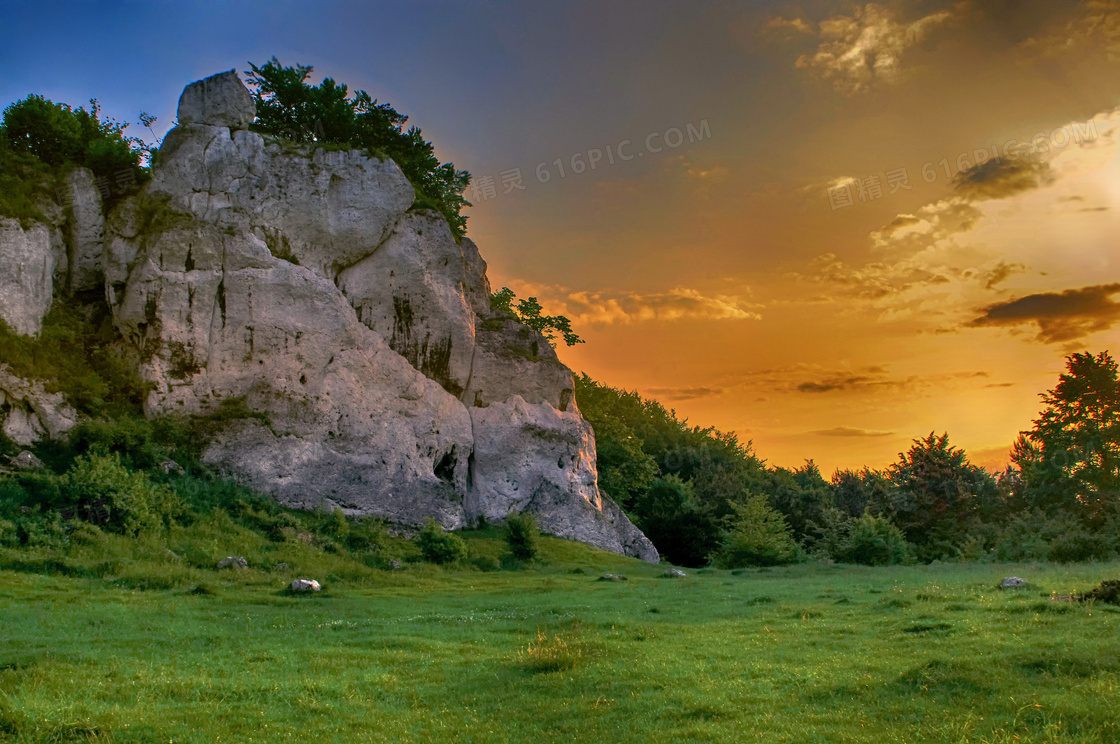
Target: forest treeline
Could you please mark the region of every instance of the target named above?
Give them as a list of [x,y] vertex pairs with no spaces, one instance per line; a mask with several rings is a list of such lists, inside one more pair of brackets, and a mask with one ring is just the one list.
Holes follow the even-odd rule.
[[596,431],[600,488],[617,501],[669,561],[684,566],[776,565],[816,557],[872,565],[936,560],[1077,561],[1108,558],[1120,551],[1120,393],[1116,363],[1108,353],[1071,355],[1055,388],[1043,394],[1043,409],[1031,430],[1021,433],[1013,448],[1011,465],[996,475],[971,463],[963,450],[953,446],[947,433],[921,436],[886,469],[838,470],[826,478],[811,460],[796,469],[769,466],[734,435],[691,425],[656,401],[598,383],[585,374],[577,378],[577,402]]

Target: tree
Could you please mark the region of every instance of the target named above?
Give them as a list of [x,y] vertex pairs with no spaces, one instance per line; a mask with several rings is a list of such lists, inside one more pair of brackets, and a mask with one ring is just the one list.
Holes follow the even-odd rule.
[[505,523],[505,539],[512,555],[516,559],[522,561],[531,561],[536,559],[539,551],[539,529],[535,518],[531,513],[521,512],[507,517]]
[[586,342],[571,330],[571,320],[564,316],[548,316],[543,314],[543,309],[536,297],[520,300],[514,306],[515,293],[506,286],[501,291],[492,294],[490,299],[491,311],[513,317],[525,325],[539,332],[555,347],[555,337],[558,332],[568,347]]
[[125,136],[124,132],[128,125],[100,118],[100,107],[96,99],[90,100],[90,110],[72,108],[66,104],[57,104],[39,95],[32,95],[11,105],[4,110],[0,133],[5,141],[5,148],[12,153],[32,156],[61,175],[68,166],[87,166],[101,182],[109,185],[109,204],[136,191],[148,177],[148,172],[140,165],[144,147],[139,139]]
[[798,546],[790,533],[784,517],[768,505],[765,497],[760,494],[752,494],[744,502],[732,504],[732,514],[726,519],[726,527],[721,548],[712,556],[712,562],[722,568],[737,568],[747,566],[767,566],[780,565],[795,562],[798,552]]
[[825,512],[833,506],[832,488],[822,477],[818,468],[812,460],[807,460],[804,466],[793,471],[783,468],[774,468],[767,472],[762,489],[767,495],[771,506],[784,516],[795,539],[807,547],[813,547],[826,525]]
[[719,521],[696,500],[692,485],[671,474],[657,479],[639,498],[632,511],[638,525],[666,559],[677,565],[696,567],[704,565],[712,551],[718,547],[720,539]]
[[1033,506],[1062,509],[1078,515],[1093,523],[1103,522],[1107,512],[1120,506],[1120,384],[1117,364],[1106,351],[1095,356],[1089,353],[1072,354],[1066,361],[1067,372],[1060,375],[1057,387],[1041,395],[1045,405],[1032,430],[1023,434],[1014,446],[1013,460],[1020,470],[1027,491],[1026,500]]
[[470,206],[463,195],[470,181],[470,173],[456,169],[452,163],[440,163],[430,142],[426,141],[417,127],[402,130],[409,117],[398,112],[388,103],[380,103],[361,89],[350,96],[347,86],[326,77],[317,87],[306,83],[314,67],[298,64],[294,67],[283,67],[275,57],[261,67],[251,63],[246,75],[256,101],[257,119],[252,126],[252,130],[297,142],[340,145],[365,150],[374,156],[390,158],[398,165],[418,192],[415,206],[435,209],[446,218],[457,240],[465,235],[467,218],[461,214],[462,207]]
[[918,546],[922,559],[940,558],[955,553],[955,546],[962,541],[977,518],[978,492],[984,488],[995,490],[995,482],[983,469],[969,463],[965,451],[950,446],[947,433],[937,437],[932,431],[929,436],[913,441],[913,446],[905,453],[900,453],[898,462],[889,467],[889,478],[898,488],[893,504],[893,521],[904,533],[907,539]]

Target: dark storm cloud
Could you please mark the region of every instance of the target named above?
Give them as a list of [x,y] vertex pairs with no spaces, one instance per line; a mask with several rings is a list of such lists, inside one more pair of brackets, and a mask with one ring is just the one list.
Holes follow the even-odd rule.
[[1011,301],[993,304],[981,310],[983,314],[966,324],[967,327],[1012,327],[1031,323],[1036,324],[1039,330],[1037,340],[1044,343],[1056,343],[1072,341],[1098,331],[1106,330],[1120,319],[1120,304],[1111,298],[1120,293],[1120,283],[1066,290],[1059,293],[1041,293],[1024,296]]
[[954,180],[955,189],[964,196],[975,200],[1003,198],[1037,188],[1050,182],[1052,177],[1047,163],[1023,159],[1014,160],[1000,159],[992,159],[960,172]]

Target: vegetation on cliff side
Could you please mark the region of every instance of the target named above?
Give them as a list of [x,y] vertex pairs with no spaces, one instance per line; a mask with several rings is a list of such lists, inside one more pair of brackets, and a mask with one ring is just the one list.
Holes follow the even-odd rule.
[[404,130],[408,117],[398,112],[388,102],[380,103],[362,89],[350,94],[347,86],[327,77],[316,87],[306,82],[314,68],[300,64],[286,68],[274,57],[263,65],[250,64],[247,80],[256,100],[257,118],[252,130],[297,142],[329,144],[367,150],[373,156],[392,159],[403,171],[417,191],[417,207],[434,209],[444,216],[457,239],[465,235],[467,217],[461,214],[463,207],[470,205],[463,195],[470,181],[470,173],[455,168],[454,163],[440,163],[431,142],[425,140],[420,129],[414,126]]
[[136,192],[149,176],[148,171],[141,163],[148,150],[141,140],[125,135],[128,124],[102,118],[97,100],[91,100],[89,110],[51,101],[39,95],[30,96],[5,108],[0,126],[0,216],[14,218],[26,222],[31,219],[43,221],[42,205],[46,200],[64,201],[59,192],[62,177],[72,168],[81,166],[89,168],[108,208],[124,197]]

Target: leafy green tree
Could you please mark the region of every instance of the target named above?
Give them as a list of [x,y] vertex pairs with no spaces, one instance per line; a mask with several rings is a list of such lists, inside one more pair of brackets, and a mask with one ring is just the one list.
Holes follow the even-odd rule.
[[490,305],[493,312],[515,318],[525,325],[539,332],[555,347],[555,337],[558,332],[568,347],[586,342],[571,330],[571,321],[565,316],[548,316],[543,314],[543,309],[536,297],[520,300],[514,305],[515,293],[506,286],[501,291],[491,294]]
[[704,565],[712,551],[719,547],[720,529],[719,521],[696,500],[692,486],[675,475],[669,474],[656,480],[640,497],[633,510],[638,525],[668,561],[677,565],[696,567]]
[[865,565],[893,565],[907,562],[913,555],[912,547],[907,541],[901,530],[888,519],[876,517],[866,512],[864,515],[847,523],[844,528],[844,534],[830,555],[837,561]]
[[505,539],[512,555],[516,559],[522,561],[531,561],[537,558],[539,551],[539,529],[535,518],[531,513],[523,512],[507,516],[505,523]]
[[712,557],[712,563],[722,568],[736,568],[750,566],[770,566],[787,564],[796,561],[798,554],[798,545],[790,533],[784,517],[768,505],[766,497],[760,494],[752,494],[745,502],[732,504],[732,514],[728,517],[721,547]]
[[402,128],[409,118],[398,112],[388,103],[380,103],[364,91],[358,90],[351,96],[347,86],[338,84],[331,78],[326,78],[316,87],[306,82],[314,68],[310,66],[283,67],[274,56],[268,63],[259,66],[251,63],[246,75],[256,101],[257,119],[252,126],[253,130],[297,142],[331,144],[367,150],[371,155],[393,159],[418,191],[416,207],[432,208],[444,216],[457,240],[465,235],[467,217],[461,214],[463,207],[470,205],[463,195],[470,181],[470,173],[456,169],[452,163],[440,163],[430,142],[426,141],[417,127]]
[[837,470],[830,480],[833,491],[833,504],[847,517],[851,519],[858,518],[868,511],[877,516],[890,511],[889,506],[892,502],[895,488],[886,473],[865,467],[860,470]]
[[1023,434],[1015,444],[1012,458],[1021,473],[1024,499],[1028,505],[1048,510],[1061,509],[1099,526],[1110,511],[1120,510],[1120,384],[1117,364],[1106,351],[1095,356],[1089,353],[1072,354],[1066,361],[1067,372],[1060,375],[1057,387],[1041,395],[1045,405],[1032,430]]
[[803,467],[791,471],[783,468],[773,468],[764,475],[756,488],[766,494],[770,505],[785,517],[795,540],[807,547],[812,547],[820,536],[826,522],[824,512],[833,506],[831,485],[821,477],[819,470],[812,460],[808,460]]
[[903,532],[908,540],[919,547],[919,557],[929,560],[955,554],[956,546],[960,544],[978,519],[978,495],[983,488],[995,492],[996,482],[987,472],[969,462],[964,451],[950,446],[947,433],[937,437],[932,431],[929,436],[913,441],[913,446],[905,453],[900,453],[898,462],[889,467],[889,478],[897,488],[893,504],[892,520]]
[[457,535],[445,531],[443,527],[432,518],[428,518],[415,539],[425,561],[438,564],[450,564],[464,560],[467,555],[467,547],[462,538]]
[[104,183],[109,184],[109,205],[136,191],[149,176],[141,164],[143,144],[139,139],[128,137],[123,133],[128,125],[100,118],[100,108],[96,99],[91,100],[89,112],[82,108],[72,109],[68,104],[57,104],[38,95],[32,95],[5,108],[1,132],[7,149],[13,153],[33,156],[59,174],[68,166],[86,166]]

